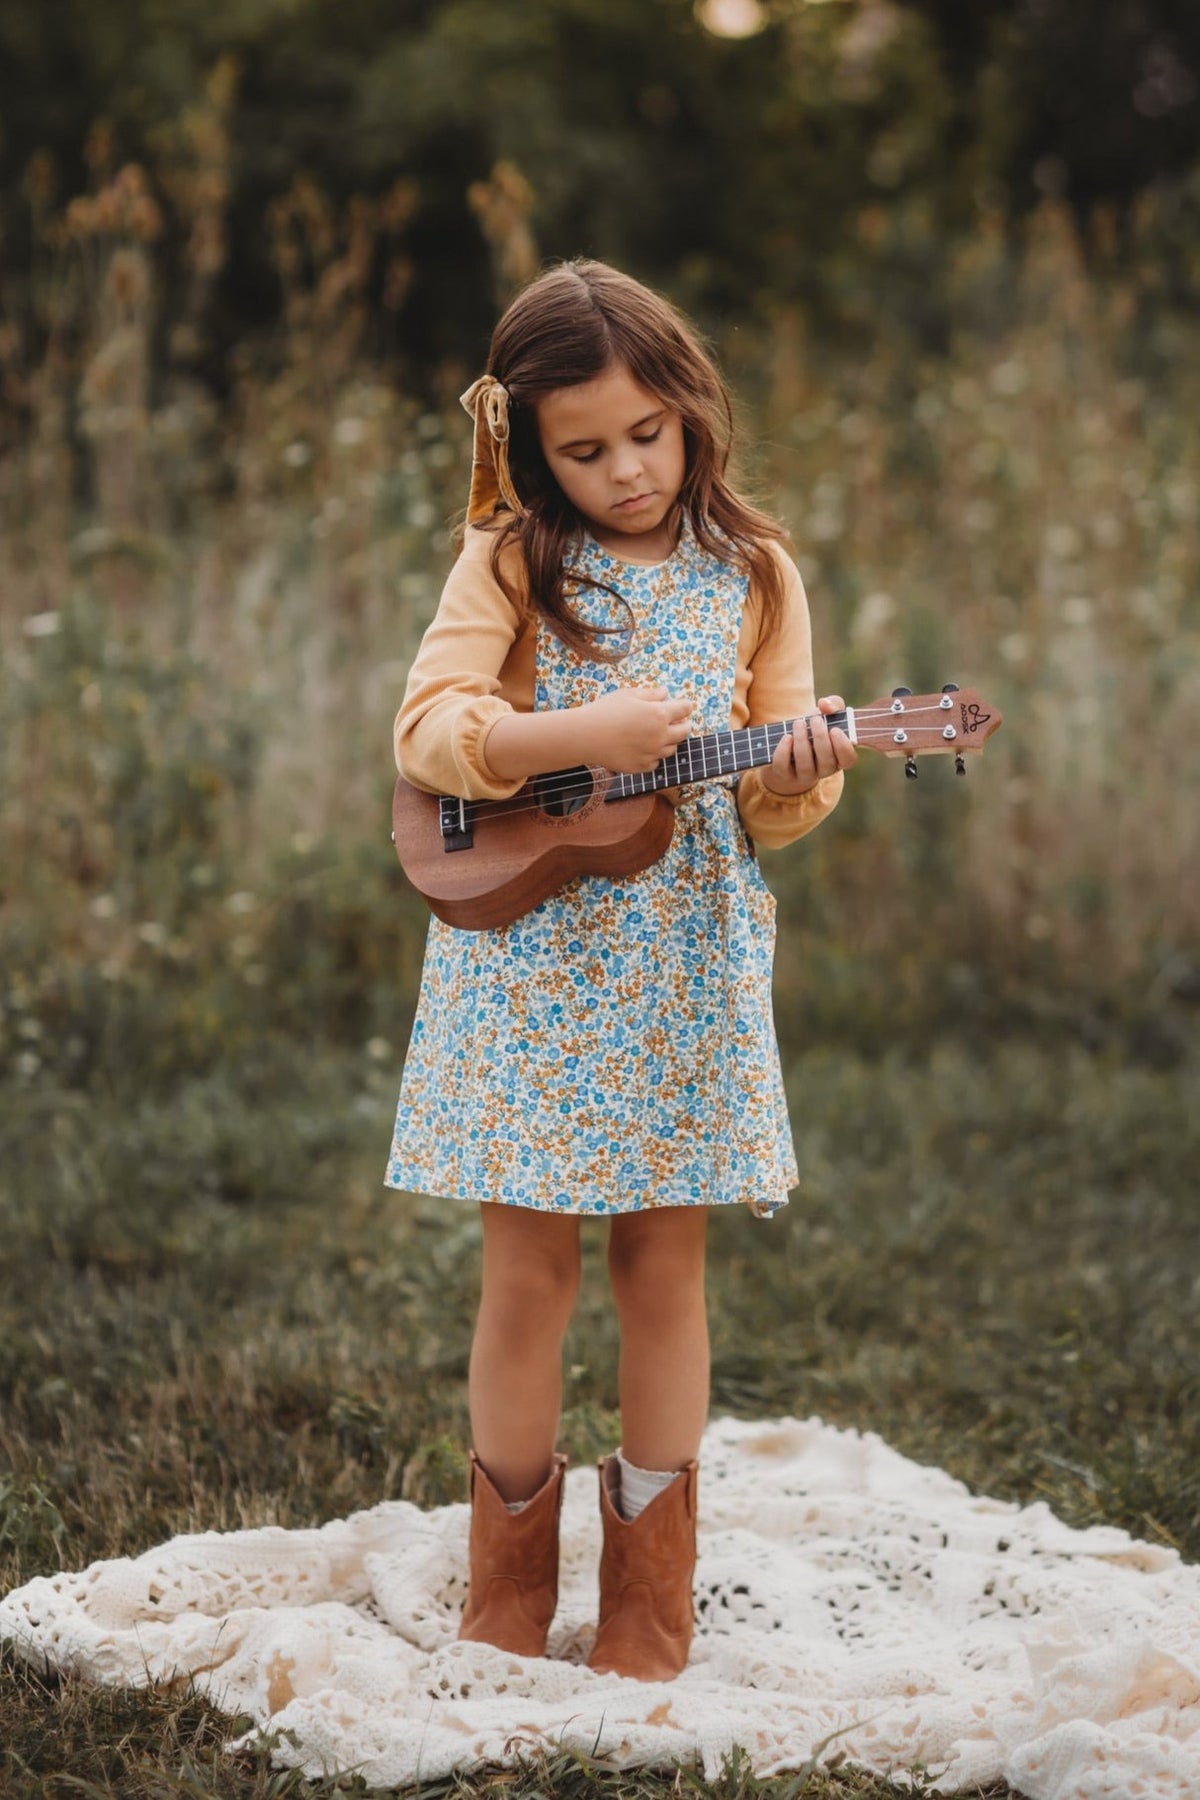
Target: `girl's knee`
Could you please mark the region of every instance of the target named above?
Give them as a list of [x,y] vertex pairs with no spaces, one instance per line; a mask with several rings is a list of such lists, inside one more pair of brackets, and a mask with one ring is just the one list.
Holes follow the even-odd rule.
[[497,1320],[505,1320],[513,1331],[522,1333],[564,1330],[574,1306],[580,1284],[580,1254],[578,1221],[527,1213],[521,1218],[490,1219],[485,1208],[483,1271],[483,1303]]
[[689,1305],[697,1293],[703,1293],[705,1265],[706,1214],[703,1208],[672,1207],[615,1217],[611,1230],[608,1260],[610,1280],[616,1304],[670,1306],[675,1300]]

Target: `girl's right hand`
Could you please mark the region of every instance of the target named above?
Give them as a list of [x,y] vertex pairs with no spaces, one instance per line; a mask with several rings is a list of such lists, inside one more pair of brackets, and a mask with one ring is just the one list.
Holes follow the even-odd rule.
[[662,686],[640,686],[614,690],[579,708],[579,751],[586,761],[622,773],[647,772],[672,753],[688,733],[692,710],[687,699],[673,699]]

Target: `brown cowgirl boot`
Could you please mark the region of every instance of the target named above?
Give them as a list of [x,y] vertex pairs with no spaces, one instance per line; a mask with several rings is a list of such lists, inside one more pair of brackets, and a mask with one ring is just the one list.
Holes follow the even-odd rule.
[[489,1643],[502,1650],[525,1656],[544,1656],[548,1628],[557,1604],[558,1572],[558,1529],[567,1456],[555,1453],[548,1480],[518,1513],[511,1513],[475,1454],[470,1452],[470,1493],[471,1509],[468,1592],[458,1638]]
[[675,1677],[687,1662],[694,1624],[692,1580],[696,1556],[697,1461],[692,1461],[631,1521],[624,1520],[617,1507],[620,1473],[616,1455],[599,1461],[603,1546],[600,1568],[600,1604],[597,1637],[587,1665],[595,1671],[657,1682]]

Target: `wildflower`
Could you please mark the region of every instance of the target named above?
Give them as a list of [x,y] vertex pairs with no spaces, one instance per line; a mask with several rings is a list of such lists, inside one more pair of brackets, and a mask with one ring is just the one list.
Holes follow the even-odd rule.
[[990,384],[995,393],[1005,396],[1013,396],[1023,391],[1027,384],[1028,378],[1027,371],[1023,363],[1016,359],[1010,359],[999,364],[991,371]]
[[895,618],[896,606],[891,595],[881,590],[866,595],[858,607],[853,624],[853,637],[858,644],[869,644],[882,634]]
[[1065,523],[1052,526],[1046,533],[1045,543],[1047,552],[1052,556],[1064,560],[1079,553],[1082,546],[1081,536],[1074,526]]
[[26,636],[37,638],[50,636],[58,633],[61,628],[60,614],[56,611],[46,611],[28,616],[23,623],[23,630]]
[[997,509],[993,503],[983,498],[971,501],[964,509],[963,520],[968,531],[981,535],[991,530],[997,522]]

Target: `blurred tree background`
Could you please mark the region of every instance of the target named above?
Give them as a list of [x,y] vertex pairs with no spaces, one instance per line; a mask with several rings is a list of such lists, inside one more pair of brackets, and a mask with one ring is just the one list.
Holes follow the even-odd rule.
[[480,365],[497,308],[548,257],[607,257],[671,292],[715,338],[744,404],[753,480],[790,525],[812,596],[823,682],[864,699],[895,683],[985,682],[1011,723],[985,759],[979,799],[858,779],[832,827],[774,872],[811,927],[804,959],[781,957],[781,987],[832,1028],[884,982],[918,1016],[962,1005],[1042,1017],[1069,991],[1091,1018],[1131,1014],[1169,1057],[1197,988],[1189,749],[1179,728],[1194,703],[1197,552],[1196,305],[1200,283],[1200,15],[1169,0],[1033,0],[959,8],[937,0],[535,0],[519,7],[474,0],[238,0],[238,4],[0,0],[0,476],[6,849],[0,927],[17,982],[8,995],[9,1049],[40,1070],[42,1023],[58,1057],[136,1013],[165,1057],[174,988],[223,1045],[237,1005],[194,1002],[239,969],[250,1018],[318,1016],[331,1028],[393,1039],[412,995],[422,919],[386,857],[387,723],[451,552],[446,526],[462,507],[467,434],[453,398]]
[[[508,212],[527,213],[541,255],[599,254],[635,268],[708,317],[754,319],[780,303],[799,304],[825,329],[854,337],[890,324],[944,350],[951,326],[941,281],[948,243],[992,219],[1009,235],[1044,195],[1064,198],[1092,262],[1127,266],[1138,249],[1138,203],[1154,195],[1154,238],[1171,300],[1194,301],[1200,23],[1194,8],[1167,0],[987,0],[966,9],[937,0],[653,0],[535,0],[517,7],[481,0],[393,5],[381,0],[250,0],[215,5],[136,0],[118,8],[65,0],[41,9],[6,0],[0,8],[0,56],[6,316],[31,328],[38,322],[37,256],[49,216],[73,196],[100,189],[124,164],[142,165],[164,220],[155,262],[192,331],[167,332],[158,369],[194,358],[218,385],[245,334],[279,322],[287,297],[266,221],[303,178],[339,213],[356,200],[375,225],[364,283],[366,349],[403,358],[415,373],[445,354],[477,360],[495,313],[486,244],[504,236]],[[203,299],[192,292],[201,219],[216,266]],[[480,189],[498,164],[514,171],[504,194]],[[498,285],[525,272],[510,248]]]
[[772,873],[808,923],[805,953],[779,963],[786,1035],[793,999],[830,1028],[864,1018],[863,996],[889,988],[893,1021],[970,1006],[1009,1020],[1065,1010],[1098,1041],[1120,1016],[1170,1059],[1185,1040],[1196,990],[1193,771],[1198,484],[1196,306],[1200,284],[1200,14],[1172,0],[995,0],[965,9],[937,0],[419,0],[238,0],[238,4],[0,0],[0,470],[5,798],[0,930],[11,969],[6,1044],[32,1079],[48,1054],[81,1072],[115,1019],[169,1062],[201,1041],[312,1016],[366,1039],[403,1037],[422,925],[386,854],[387,723],[452,550],[446,524],[461,510],[467,434],[453,398],[480,365],[497,308],[547,257],[598,254],[663,287],[695,313],[724,356],[744,405],[753,481],[789,523],[812,594],[822,681],[854,696],[957,676],[986,686],[1011,726],[989,751],[976,799],[927,781],[900,803],[886,776],[856,779],[833,825]]
[[[1195,1089],[1200,871],[1200,8],[1162,0],[0,0],[0,1236],[0,1583],[211,1524],[296,1523],[396,1494],[438,1503],[460,1492],[477,1219],[380,1189],[426,925],[388,843],[392,714],[443,581],[467,490],[470,428],[455,398],[480,369],[498,307],[547,258],[599,255],[671,293],[711,335],[739,396],[748,483],[787,524],[812,602],[819,685],[862,705],[896,686],[976,685],[1006,718],[965,782],[930,757],[915,784],[865,753],[830,821],[764,868],[780,896],[776,1007],[805,1191],[768,1234],[713,1220],[714,1405],[749,1412],[819,1408],[1003,1494],[1043,1494],[1076,1523],[1103,1517],[1185,1547],[1200,1544],[1195,1356]],[[614,1327],[596,1265],[571,1348],[563,1443],[585,1457],[617,1441]],[[1,1672],[19,1771],[109,1767],[43,1732],[44,1698]]]

